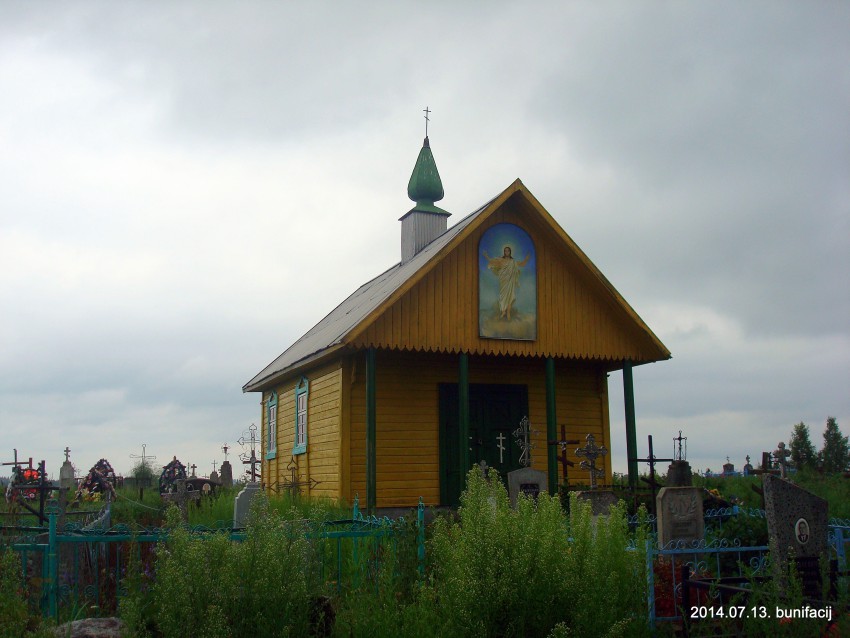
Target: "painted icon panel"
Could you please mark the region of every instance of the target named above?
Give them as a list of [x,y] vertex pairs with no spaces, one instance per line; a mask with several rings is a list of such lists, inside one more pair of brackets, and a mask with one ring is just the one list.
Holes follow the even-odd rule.
[[537,297],[536,278],[537,266],[535,249],[531,237],[517,225],[502,222],[487,229],[480,239],[478,250],[479,280],[479,333],[481,337],[502,339],[535,340],[537,335]]

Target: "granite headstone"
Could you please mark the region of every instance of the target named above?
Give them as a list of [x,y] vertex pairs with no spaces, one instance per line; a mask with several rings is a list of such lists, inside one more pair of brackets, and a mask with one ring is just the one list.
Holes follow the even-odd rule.
[[[765,513],[767,521],[772,563],[776,571],[775,576],[784,583],[785,569],[789,560],[813,559],[815,566],[818,558],[828,555],[828,502],[785,479],[772,475],[765,475],[763,482]],[[806,574],[801,574],[805,581]]]

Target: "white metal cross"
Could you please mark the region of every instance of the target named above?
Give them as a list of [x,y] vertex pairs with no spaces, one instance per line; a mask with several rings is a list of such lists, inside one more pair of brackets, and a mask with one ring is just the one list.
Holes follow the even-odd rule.
[[500,461],[499,459],[500,464],[504,464],[503,454],[506,449],[504,442],[506,438],[503,433],[500,432],[497,437],[498,443],[497,447],[499,451],[500,457]]

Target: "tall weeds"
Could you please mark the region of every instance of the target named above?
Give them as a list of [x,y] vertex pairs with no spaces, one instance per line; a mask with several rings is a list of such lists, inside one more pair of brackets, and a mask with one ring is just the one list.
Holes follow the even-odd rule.
[[643,635],[647,632],[645,621],[645,562],[642,539],[630,544],[638,549],[628,549],[630,541],[624,506],[612,509],[610,516],[593,519],[589,505],[572,499],[570,520],[566,519],[558,499],[541,493],[536,503],[521,496],[516,509],[511,508],[505,487],[496,479],[487,481],[478,469],[472,469],[459,511],[459,522],[437,521],[432,544],[433,560],[433,588],[443,635],[474,636],[546,636],[558,626],[556,633],[568,632],[571,636]]

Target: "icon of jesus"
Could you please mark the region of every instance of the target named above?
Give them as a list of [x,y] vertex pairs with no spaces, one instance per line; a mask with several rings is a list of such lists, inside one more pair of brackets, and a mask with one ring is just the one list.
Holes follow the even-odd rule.
[[491,258],[485,249],[483,254],[488,263],[488,267],[499,279],[499,300],[500,318],[505,318],[510,322],[512,308],[516,300],[517,291],[520,285],[521,268],[525,267],[529,260],[530,252],[522,261],[518,262],[512,257],[512,251],[510,246],[505,246],[502,257]]

